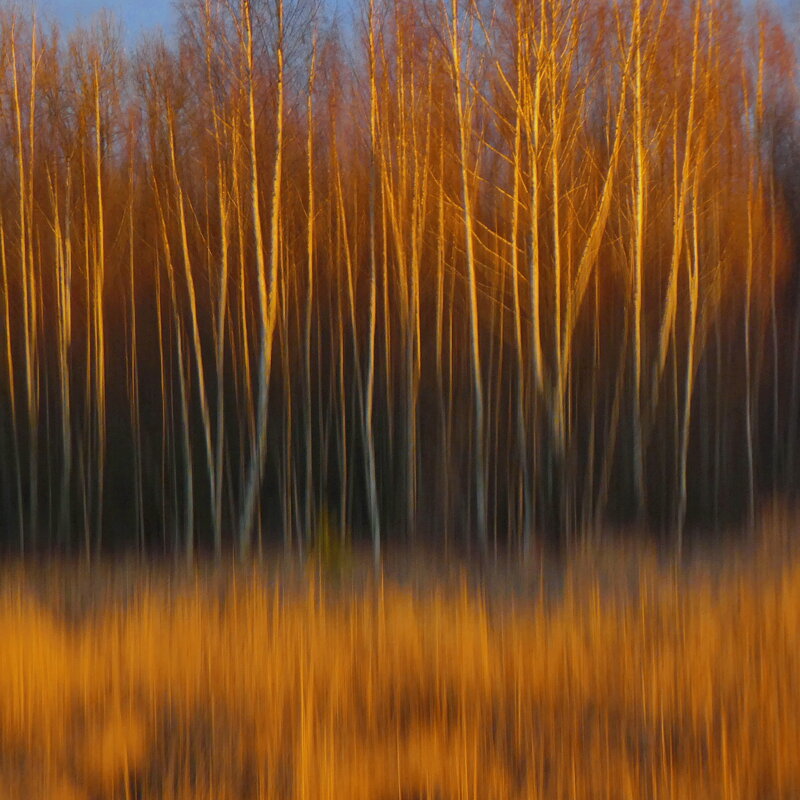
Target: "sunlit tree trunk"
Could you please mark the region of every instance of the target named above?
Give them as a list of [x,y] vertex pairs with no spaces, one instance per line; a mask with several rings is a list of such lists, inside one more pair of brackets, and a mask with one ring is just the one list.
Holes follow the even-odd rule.
[[276,0],[275,10],[277,27],[276,42],[276,124],[271,201],[269,272],[267,269],[260,214],[258,163],[256,144],[256,117],[254,87],[254,41],[250,0],[243,0],[243,17],[247,66],[247,89],[251,182],[251,193],[257,274],[260,321],[260,351],[258,381],[258,404],[255,436],[251,444],[250,462],[245,484],[239,531],[239,550],[243,558],[249,554],[252,544],[252,530],[264,474],[267,446],[269,389],[272,364],[272,349],[277,310],[277,284],[279,261],[282,163],[283,153],[284,75],[283,34],[283,1]]
[[487,522],[487,497],[486,484],[484,399],[480,341],[476,260],[474,253],[474,224],[472,211],[469,142],[470,138],[472,101],[469,95],[469,80],[465,72],[469,65],[469,39],[464,50],[458,0],[451,0],[448,18],[449,54],[456,105],[456,123],[458,132],[462,211],[469,303],[469,328],[473,398],[473,452],[472,456],[476,496],[476,531],[481,552],[486,553],[488,545]]

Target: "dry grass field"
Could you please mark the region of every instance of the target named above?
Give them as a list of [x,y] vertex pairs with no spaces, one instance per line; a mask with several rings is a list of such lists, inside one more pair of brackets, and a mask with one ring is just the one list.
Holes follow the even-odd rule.
[[800,559],[761,552],[728,556],[724,567],[701,555],[678,570],[646,551],[630,553],[619,547],[573,556],[546,575],[537,568],[502,567],[477,579],[469,575],[418,579],[360,574],[358,566],[327,577],[314,568],[199,568],[196,572],[125,566],[6,566],[0,591],[0,799],[43,800],[314,798],[656,798],[800,798]]

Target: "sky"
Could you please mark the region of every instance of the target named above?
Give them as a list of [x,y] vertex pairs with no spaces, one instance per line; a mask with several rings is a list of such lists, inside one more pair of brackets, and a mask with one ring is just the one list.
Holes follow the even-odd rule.
[[87,21],[99,10],[105,8],[111,10],[122,22],[126,40],[132,43],[143,30],[162,27],[167,35],[171,32],[175,17],[171,0],[35,0],[27,0],[30,6],[36,6],[41,12],[58,21],[68,28]]
[[[87,20],[101,8],[111,9],[122,22],[127,41],[134,42],[141,31],[160,26],[169,35],[174,24],[175,16],[171,0],[27,0],[30,5],[36,4],[39,9],[60,22],[68,28]],[[800,12],[800,0],[775,0],[778,6],[787,11]]]

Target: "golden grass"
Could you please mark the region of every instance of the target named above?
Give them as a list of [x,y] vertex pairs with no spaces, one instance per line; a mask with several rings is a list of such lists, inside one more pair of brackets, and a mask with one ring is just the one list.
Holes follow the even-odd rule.
[[0,796],[1,800],[148,798],[235,800],[250,798],[646,798],[786,798],[800,796],[800,562],[696,568],[676,572],[645,556],[594,557],[573,559],[557,589],[484,593],[447,581],[416,590],[388,580],[328,588],[314,577],[276,580],[259,571],[234,571],[168,577],[130,569],[5,570],[0,591]]

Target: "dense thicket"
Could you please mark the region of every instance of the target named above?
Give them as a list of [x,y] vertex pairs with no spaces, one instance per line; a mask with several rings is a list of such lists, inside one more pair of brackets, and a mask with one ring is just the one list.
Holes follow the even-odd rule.
[[800,217],[797,55],[781,23],[765,6],[747,14],[736,0],[505,0],[370,0],[349,24],[332,24],[304,0],[192,0],[183,6],[177,41],[148,40],[128,55],[107,18],[69,36],[8,11],[0,20],[0,500],[4,542],[10,548],[156,546],[190,555],[197,546],[247,550],[271,537],[301,547],[323,512],[374,543],[419,539],[528,546],[544,535],[567,541],[609,523],[637,522],[682,536],[687,522],[716,526],[753,518],[760,499],[800,486],[800,286],[795,235]]

